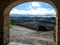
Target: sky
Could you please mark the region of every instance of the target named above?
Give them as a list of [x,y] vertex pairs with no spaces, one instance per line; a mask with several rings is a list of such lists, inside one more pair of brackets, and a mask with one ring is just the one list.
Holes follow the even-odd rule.
[[10,10],[10,15],[14,14],[27,15],[27,14],[30,15],[50,15],[54,16],[52,15],[56,16],[56,12],[54,8],[51,4],[44,2],[25,2],[27,3],[23,3],[16,6],[12,8],[11,12]]

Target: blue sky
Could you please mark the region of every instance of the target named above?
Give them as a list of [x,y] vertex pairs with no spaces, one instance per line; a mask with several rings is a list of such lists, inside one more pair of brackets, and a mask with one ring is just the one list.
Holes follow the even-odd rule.
[[27,15],[25,14],[34,15],[46,15],[51,14],[52,15],[56,15],[56,12],[54,8],[51,4],[44,2],[26,2],[28,3],[23,3],[18,5],[11,9],[13,10],[10,11],[10,15],[13,14],[20,14]]

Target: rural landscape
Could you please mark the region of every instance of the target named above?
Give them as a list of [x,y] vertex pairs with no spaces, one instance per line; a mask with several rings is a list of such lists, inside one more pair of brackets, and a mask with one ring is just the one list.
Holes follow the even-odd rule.
[[26,27],[32,29],[37,30],[37,29],[40,25],[51,31],[53,31],[55,29],[56,23],[56,18],[54,17],[39,17],[37,16],[31,17],[27,15],[28,16],[24,16],[24,17],[22,16],[18,17],[20,16],[16,17],[12,17],[14,16],[10,17],[10,21],[12,22],[9,22],[13,25],[17,25]]

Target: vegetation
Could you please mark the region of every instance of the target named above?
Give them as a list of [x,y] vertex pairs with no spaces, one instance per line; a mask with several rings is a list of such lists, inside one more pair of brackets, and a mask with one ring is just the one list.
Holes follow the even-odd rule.
[[10,19],[9,20],[9,30],[11,28],[14,22],[14,20]]
[[[56,18],[54,17],[10,17],[10,25],[13,24],[11,25],[16,25],[23,26],[28,28],[33,29],[39,31],[49,31],[50,29],[54,29],[56,24],[55,25],[56,21]],[[12,26],[10,26],[10,27],[11,27]],[[47,30],[47,28],[48,28],[48,29]],[[37,29],[38,29],[39,30],[37,30]]]
[[41,25],[39,25],[38,28],[37,32],[38,31],[49,31],[45,26]]

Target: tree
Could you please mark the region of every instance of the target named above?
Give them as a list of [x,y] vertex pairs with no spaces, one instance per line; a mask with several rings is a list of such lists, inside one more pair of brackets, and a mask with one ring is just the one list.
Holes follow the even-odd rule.
[[49,31],[45,26],[41,25],[39,25],[37,31]]

